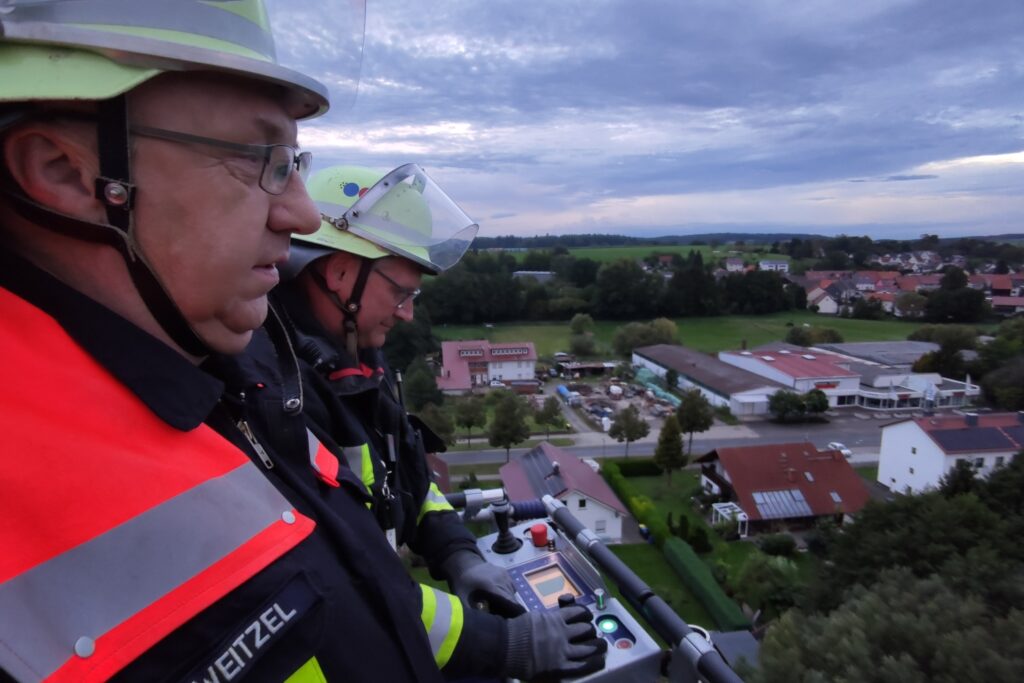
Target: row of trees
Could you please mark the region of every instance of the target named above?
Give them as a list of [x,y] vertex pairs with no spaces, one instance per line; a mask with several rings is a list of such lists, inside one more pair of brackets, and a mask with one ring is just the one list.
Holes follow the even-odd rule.
[[598,318],[615,320],[726,314],[730,313],[763,314],[807,306],[803,287],[789,284],[777,273],[760,271],[735,273],[716,281],[700,253],[694,250],[674,268],[667,280],[662,273],[646,271],[636,260],[626,259],[603,264],[565,254],[550,259],[554,276],[550,281],[540,282],[532,278],[514,279],[511,272],[526,269],[507,253],[470,253],[457,265],[440,277],[425,282],[418,310],[426,309],[433,323],[467,324],[519,320],[567,320],[577,313],[588,313]]

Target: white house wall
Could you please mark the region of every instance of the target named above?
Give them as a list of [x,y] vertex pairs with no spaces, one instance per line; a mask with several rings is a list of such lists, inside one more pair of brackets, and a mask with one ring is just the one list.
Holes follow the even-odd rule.
[[914,422],[908,421],[883,428],[879,458],[878,481],[895,493],[919,493],[930,488],[935,488],[945,472],[945,455],[935,442]]
[[527,361],[519,360],[511,360],[507,361],[492,361],[488,363],[488,368],[489,380],[510,380],[533,379],[535,375],[535,362],[531,360]]
[[[572,490],[559,497],[572,514],[585,526],[596,534],[603,541],[607,543],[622,543],[622,515],[607,505],[577,491]],[[585,501],[584,507],[580,507],[580,500]],[[603,521],[604,532],[599,530],[601,526]]]

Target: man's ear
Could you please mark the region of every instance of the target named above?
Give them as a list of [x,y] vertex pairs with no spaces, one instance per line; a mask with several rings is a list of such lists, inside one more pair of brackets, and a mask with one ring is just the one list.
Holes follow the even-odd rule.
[[354,285],[349,280],[355,277],[358,270],[356,257],[348,252],[338,251],[327,257],[324,272],[324,278],[328,289],[340,295],[343,289],[348,290]]
[[16,127],[4,137],[2,151],[5,163],[12,178],[29,198],[42,205],[61,213],[88,220],[102,220],[105,213],[102,203],[94,197],[94,180],[98,172],[98,162],[95,151],[85,142],[85,135],[80,135],[75,124],[66,123],[61,127],[48,122],[29,122]]

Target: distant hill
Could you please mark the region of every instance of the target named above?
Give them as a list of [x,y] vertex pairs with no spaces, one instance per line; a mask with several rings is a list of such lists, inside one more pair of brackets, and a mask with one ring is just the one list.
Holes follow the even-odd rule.
[[548,235],[526,237],[510,235],[494,237],[477,237],[473,243],[473,248],[478,249],[512,248],[519,249],[548,249],[558,246],[569,248],[577,247],[650,246],[667,246],[717,243],[722,244],[742,241],[748,244],[766,244],[798,238],[802,240],[817,239],[829,239],[825,236],[800,233],[705,233],[691,235],[647,237],[633,237],[621,235],[596,234]]

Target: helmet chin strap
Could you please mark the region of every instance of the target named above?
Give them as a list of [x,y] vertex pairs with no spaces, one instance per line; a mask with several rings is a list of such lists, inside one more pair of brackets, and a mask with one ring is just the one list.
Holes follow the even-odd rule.
[[178,346],[188,354],[198,357],[210,355],[213,351],[194,331],[143,255],[135,238],[132,210],[137,190],[131,181],[130,156],[126,101],[124,95],[99,102],[96,121],[99,157],[99,176],[95,181],[95,197],[105,204],[108,223],[95,223],[61,213],[35,202],[21,191],[12,180],[6,184],[10,189],[6,193],[19,215],[37,225],[76,239],[109,245],[118,250],[125,262],[133,283],[143,302],[158,324]]
[[358,334],[357,317],[361,307],[361,299],[369,276],[373,268],[373,264],[371,260],[364,258],[359,258],[360,264],[355,283],[347,300],[342,301],[335,291],[331,290],[328,286],[325,277],[314,267],[309,268],[314,281],[330,300],[342,313],[342,334],[346,348],[352,358],[358,358]]

